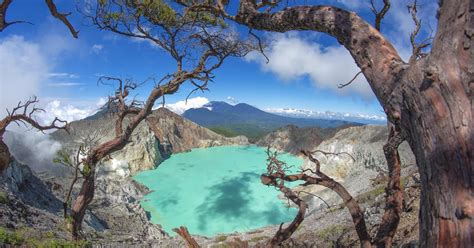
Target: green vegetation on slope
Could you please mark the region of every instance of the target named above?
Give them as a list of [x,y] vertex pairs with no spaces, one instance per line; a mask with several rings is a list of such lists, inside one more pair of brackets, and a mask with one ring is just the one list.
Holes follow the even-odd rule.
[[5,245],[17,246],[26,247],[65,247],[91,247],[90,243],[86,241],[74,241],[66,240],[62,238],[58,238],[52,231],[41,233],[31,228],[21,228],[14,230],[7,230],[1,227],[0,228],[0,246]]
[[219,126],[214,127],[208,128],[211,130],[216,133],[226,137],[234,137],[239,135],[239,134],[232,130],[225,127]]
[[211,126],[209,129],[217,133],[227,137],[234,137],[239,135],[243,135],[247,137],[251,143],[255,142],[262,137],[276,128],[274,127],[264,128],[256,125],[244,123],[237,123],[235,124],[229,124],[217,126]]

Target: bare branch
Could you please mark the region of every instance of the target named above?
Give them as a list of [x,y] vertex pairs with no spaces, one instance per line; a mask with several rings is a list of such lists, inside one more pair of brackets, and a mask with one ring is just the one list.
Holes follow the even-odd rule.
[[9,7],[13,0],[3,0],[3,1],[0,5],[0,32],[1,32],[9,26],[15,24],[23,23],[27,23],[32,25],[32,23],[25,21],[17,21],[7,22],[6,19],[6,14]]
[[375,27],[379,32],[381,29],[381,22],[384,17],[389,10],[391,6],[390,0],[383,0],[384,5],[380,11],[377,11],[377,8],[375,7],[374,0],[371,0],[370,2],[371,6],[371,10],[372,12],[375,16]]
[[424,54],[423,52],[423,48],[424,49],[431,45],[431,40],[433,39],[431,36],[427,39],[426,39],[419,43],[417,43],[416,39],[421,29],[422,22],[418,19],[417,14],[418,9],[417,0],[414,0],[413,4],[408,6],[407,7],[410,14],[415,25],[415,29],[413,31],[410,35],[410,42],[412,46],[412,54],[409,60],[410,65],[420,58],[426,56],[425,52]]
[[[286,175],[284,168],[285,163],[277,159],[276,152],[271,152],[267,149],[268,160],[267,169],[267,173],[261,176],[262,184],[275,186],[283,192],[285,196],[294,202],[299,208],[298,214],[295,218],[290,226],[285,229],[280,228],[270,242],[271,246],[279,245],[284,241],[289,238],[296,229],[293,229],[295,225],[297,226],[304,220],[304,213],[306,210],[306,205],[292,190],[284,186],[284,182],[300,181],[304,181],[303,186],[310,185],[320,185],[330,189],[337,193],[342,198],[352,217],[362,247],[371,247],[371,241],[365,223],[363,212],[356,201],[344,187],[339,183],[320,171],[320,162],[308,151],[301,151],[311,161],[316,164],[316,171],[312,171],[317,177],[308,175],[303,172],[298,174]],[[328,155],[333,155],[336,153],[325,152],[318,150],[313,152],[319,152]]]
[[350,81],[344,84],[340,84],[339,83],[338,88],[343,88],[349,85],[354,81],[355,81],[360,74],[362,74],[362,71],[359,71]]
[[43,125],[38,122],[34,119],[34,114],[40,112],[44,112],[44,110],[40,108],[35,107],[35,104],[39,102],[36,96],[31,98],[24,103],[20,102],[11,111],[7,110],[8,115],[4,119],[0,120],[0,138],[2,138],[7,126],[12,122],[17,124],[22,123],[26,126],[27,123],[31,125],[34,128],[42,132],[47,130],[54,129],[63,129],[67,131],[68,124],[67,121],[62,120],[56,117],[49,125]]
[[46,3],[50,11],[51,15],[58,19],[65,24],[68,28],[70,32],[74,38],[78,38],[78,31],[75,30],[73,26],[69,21],[67,18],[71,13],[66,13],[66,14],[58,12],[57,8],[53,0],[45,0]]
[[267,65],[269,63],[269,59],[265,53],[263,47],[260,37],[259,37],[251,31],[253,31],[250,27],[249,32],[249,34],[256,38],[258,42],[258,47],[261,54],[265,57]]

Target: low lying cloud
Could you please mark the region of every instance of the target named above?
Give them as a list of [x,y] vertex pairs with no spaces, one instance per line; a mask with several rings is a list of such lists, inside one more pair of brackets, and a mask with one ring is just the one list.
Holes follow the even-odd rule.
[[335,46],[323,47],[298,35],[292,34],[277,34],[273,39],[266,54],[269,59],[268,64],[260,53],[255,52],[248,55],[245,60],[259,63],[264,71],[272,72],[279,76],[282,80],[289,81],[305,76],[309,77],[315,86],[319,88],[328,88],[344,94],[356,93],[366,98],[373,97],[373,94],[365,78],[361,75],[349,86],[339,90],[337,85],[346,83],[352,79],[360,70],[357,66],[347,50],[341,46]]
[[4,140],[9,148],[11,154],[19,161],[24,164],[26,164],[32,169],[37,172],[49,171],[51,173],[55,170],[51,170],[52,167],[59,169],[62,168],[53,164],[52,161],[56,154],[61,148],[61,144],[58,142],[53,140],[48,134],[44,134],[35,130],[32,129],[28,130],[22,130],[22,132],[15,132],[9,131],[5,133]]
[[208,99],[204,97],[194,97],[196,98],[191,98],[186,101],[179,101],[175,103],[171,104],[166,104],[165,107],[174,112],[181,115],[182,114],[187,110],[193,108],[199,108],[203,106],[208,103],[210,103]]

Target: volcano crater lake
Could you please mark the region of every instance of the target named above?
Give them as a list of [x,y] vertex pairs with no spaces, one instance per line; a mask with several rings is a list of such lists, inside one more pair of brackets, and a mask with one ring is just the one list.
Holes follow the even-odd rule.
[[[174,236],[172,229],[182,226],[188,227],[189,233],[206,236],[212,236],[223,233],[244,232],[270,225],[278,224],[291,221],[297,213],[297,209],[288,207],[286,203],[277,197],[281,193],[274,188],[263,185],[260,181],[260,175],[266,171],[266,148],[255,146],[220,146],[218,147],[192,149],[190,152],[175,154],[163,162],[155,170],[143,171],[132,177],[138,182],[148,187],[152,192],[144,196],[141,202],[142,207],[150,214],[152,223],[162,225],[165,231]],[[294,165],[295,170],[299,168],[304,159],[283,152],[278,158],[290,165]]]

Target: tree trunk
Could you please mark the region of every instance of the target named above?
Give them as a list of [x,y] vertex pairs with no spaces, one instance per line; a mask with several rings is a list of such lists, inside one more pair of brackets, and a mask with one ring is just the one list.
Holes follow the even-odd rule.
[[82,229],[82,223],[87,207],[91,202],[93,200],[95,187],[95,182],[94,184],[95,179],[94,170],[92,170],[89,174],[84,180],[82,184],[80,192],[76,199],[72,208],[72,234],[74,239],[80,239],[80,233]]
[[[436,68],[432,70],[426,67],[423,80],[404,92],[404,104],[406,108],[402,111],[401,124],[408,134],[408,140],[415,155],[421,178],[420,241],[422,247],[471,247],[474,242],[474,171],[473,156],[472,111],[470,102],[460,79],[460,74],[450,75],[449,71],[452,67],[444,67],[438,62]],[[449,54],[445,54],[444,59],[448,60]]]
[[242,0],[238,12],[233,20],[256,29],[283,32],[294,30],[313,30],[326,33],[336,38],[351,54],[357,64],[361,69],[390,121],[402,129],[415,155],[421,178],[420,243],[421,247],[471,247],[474,242],[474,199],[473,122],[472,118],[474,79],[474,0],[448,0],[440,1],[438,29],[430,53],[424,58],[409,64],[402,61],[393,46],[377,31],[354,13],[330,6],[304,6],[290,7],[274,13],[261,13],[255,7],[255,0]]

